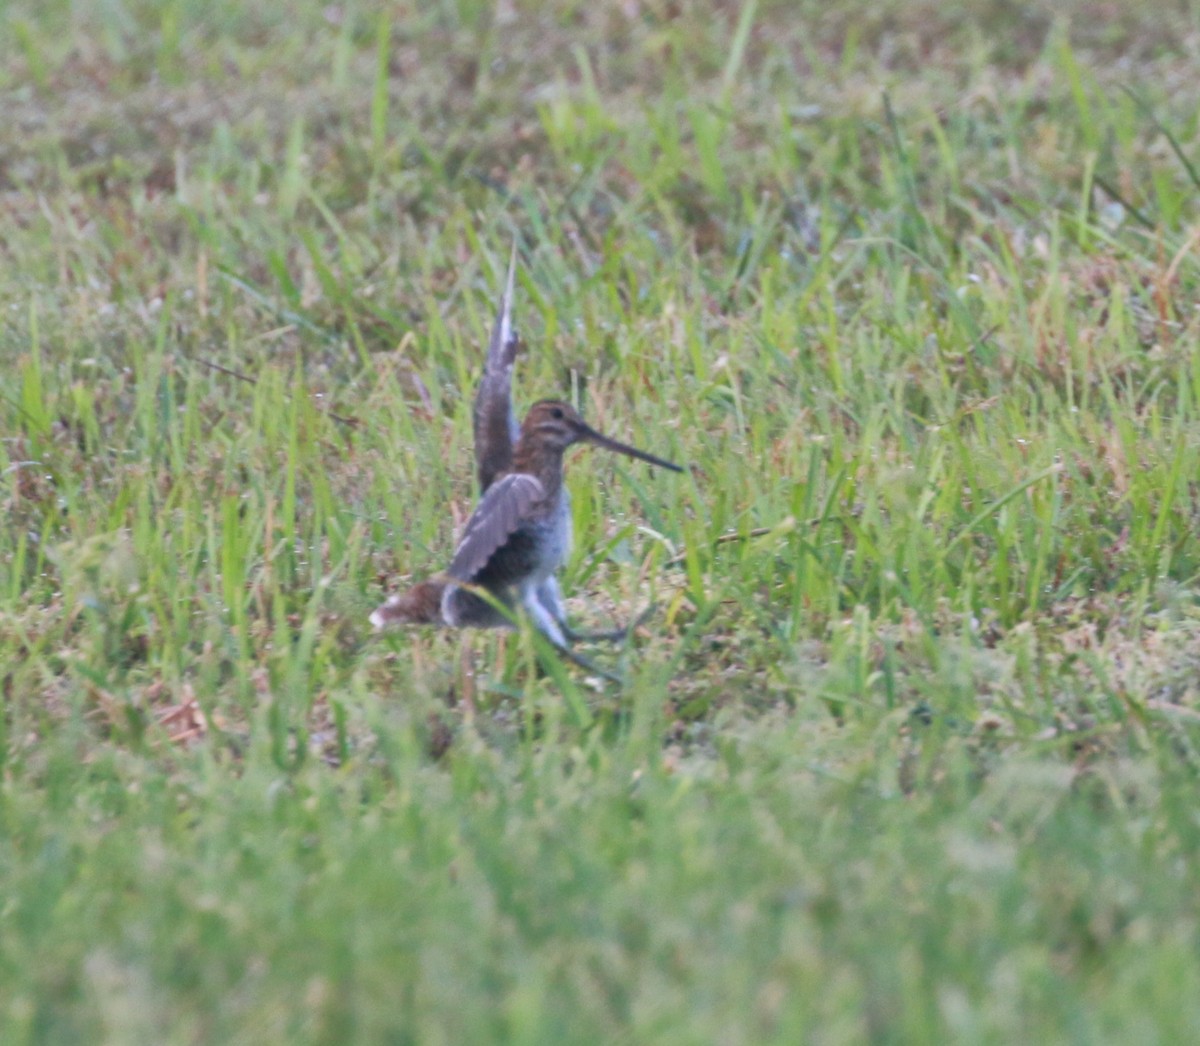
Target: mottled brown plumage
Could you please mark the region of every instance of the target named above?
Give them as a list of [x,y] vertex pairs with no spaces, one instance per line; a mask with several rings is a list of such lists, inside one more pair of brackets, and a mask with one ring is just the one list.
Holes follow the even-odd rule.
[[519,600],[541,630],[559,647],[566,646],[565,619],[556,587],[546,587],[568,555],[571,541],[569,504],[563,484],[563,454],[568,446],[584,441],[680,472],[676,465],[600,434],[585,423],[571,405],[550,399],[534,405],[523,424],[513,457],[513,471],[497,478],[486,491],[466,527],[447,573],[451,580],[443,594],[442,613],[447,623],[456,626],[474,624],[477,596],[470,602],[463,601],[470,592],[453,581],[484,590],[496,601],[509,608]]
[[[466,526],[446,574],[422,583],[390,600],[370,615],[373,625],[441,623],[455,627],[510,627],[516,606],[524,607],[536,627],[564,652],[568,642],[579,638],[614,638],[625,632],[582,637],[570,631],[555,575],[570,553],[571,523],[569,497],[563,483],[563,454],[573,443],[586,442],[679,472],[680,467],[597,432],[567,403],[548,399],[534,405],[518,430],[513,416],[511,398],[512,370],[518,343],[510,318],[515,266],[515,249],[473,409],[476,467],[482,497]],[[597,670],[581,658],[569,655],[590,669]]]
[[511,316],[515,277],[516,245],[514,241],[504,292],[501,298],[473,408],[474,445],[477,473],[481,493],[486,492],[497,476],[512,469],[514,445],[520,435],[512,406],[511,390],[513,370],[519,341]]
[[436,578],[421,582],[404,592],[392,596],[369,616],[372,626],[382,628],[394,625],[429,624],[442,624],[441,603],[446,584],[445,580]]

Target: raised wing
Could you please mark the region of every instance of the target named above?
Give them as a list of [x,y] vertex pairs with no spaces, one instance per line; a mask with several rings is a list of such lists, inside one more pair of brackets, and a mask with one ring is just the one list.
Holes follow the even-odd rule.
[[511,391],[513,367],[519,340],[512,323],[511,314],[515,275],[516,243],[514,239],[505,289],[501,299],[491,337],[482,377],[477,389],[473,413],[475,455],[481,492],[486,492],[498,476],[512,468],[514,446],[520,429],[513,413]]
[[532,508],[545,497],[545,491],[539,479],[525,473],[510,473],[497,480],[487,490],[468,523],[447,573],[456,580],[468,583],[474,582],[499,548],[503,546]]

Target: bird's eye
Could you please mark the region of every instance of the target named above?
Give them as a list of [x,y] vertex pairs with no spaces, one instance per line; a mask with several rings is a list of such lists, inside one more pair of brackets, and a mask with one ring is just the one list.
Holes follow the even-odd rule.
[[551,409],[551,416],[555,419],[561,420],[564,416],[563,412],[561,408],[556,407]]

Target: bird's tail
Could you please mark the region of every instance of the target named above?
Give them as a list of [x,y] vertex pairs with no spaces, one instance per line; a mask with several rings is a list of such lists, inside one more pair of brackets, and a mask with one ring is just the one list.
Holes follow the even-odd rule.
[[405,592],[394,595],[372,612],[368,620],[378,630],[394,625],[444,624],[441,611],[442,597],[447,584],[445,580],[436,578],[421,582]]

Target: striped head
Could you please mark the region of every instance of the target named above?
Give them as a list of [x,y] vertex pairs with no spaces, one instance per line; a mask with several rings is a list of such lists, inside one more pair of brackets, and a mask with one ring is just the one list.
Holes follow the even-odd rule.
[[533,405],[522,424],[517,454],[520,458],[522,449],[527,457],[534,448],[541,452],[552,451],[560,454],[573,443],[585,442],[678,472],[684,471],[679,466],[604,435],[586,424],[578,412],[570,404],[555,400],[543,400]]

